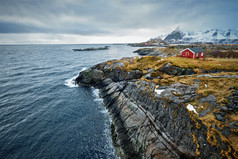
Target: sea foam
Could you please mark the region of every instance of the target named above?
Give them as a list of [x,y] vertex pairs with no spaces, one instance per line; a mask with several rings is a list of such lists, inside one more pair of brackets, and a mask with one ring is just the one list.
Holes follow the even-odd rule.
[[99,90],[97,89],[92,88],[93,90],[93,96],[95,97],[94,101],[97,102],[99,102],[101,104],[103,101],[102,97],[101,99],[99,95]]
[[[69,79],[66,79],[64,85],[65,85],[71,88],[78,87],[77,82],[76,84],[75,79],[79,76],[77,75],[74,76]],[[84,67],[79,71],[81,72],[87,69],[88,68]]]

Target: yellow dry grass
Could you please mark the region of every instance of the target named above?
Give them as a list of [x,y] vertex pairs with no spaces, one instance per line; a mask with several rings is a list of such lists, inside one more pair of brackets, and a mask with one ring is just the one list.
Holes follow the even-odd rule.
[[234,71],[238,71],[238,59],[223,59],[207,58],[206,60],[200,59],[195,59],[179,57],[169,57],[165,59],[167,60],[167,61],[172,63],[172,65],[178,66],[178,67],[195,69],[216,70],[221,70]]
[[179,55],[180,54],[180,50],[177,48],[173,48],[168,47],[164,48],[159,48],[157,49],[163,53],[167,53],[169,56],[175,55]]
[[157,69],[161,67],[165,62],[166,61],[161,60],[161,58],[160,57],[152,56],[146,56],[144,57],[140,57],[142,58],[136,57],[138,58],[127,61],[124,62],[124,69],[126,69],[128,71],[136,70],[140,70],[145,72],[150,69],[155,69],[155,68]]
[[[236,133],[233,133],[226,138],[227,137],[223,136],[222,132],[217,129],[211,126],[214,125],[218,126],[219,129],[223,129],[226,125],[228,123],[224,122],[226,123],[216,120],[215,115],[212,113],[216,110],[214,110],[207,115],[203,117],[200,117],[199,120],[201,120],[203,124],[207,126],[208,129],[207,134],[207,141],[213,146],[220,147],[218,140],[219,139],[224,143],[228,143],[228,150],[221,149],[221,155],[224,157],[231,158],[231,146],[237,153],[238,149],[237,145],[238,139],[238,135],[237,137]],[[226,115],[226,118],[229,119],[230,119],[230,115]],[[233,155],[236,156],[235,152]]]
[[[163,59],[159,57],[151,56],[147,56],[139,58],[139,57],[133,59],[124,61],[122,60],[116,62],[124,62],[124,69],[128,71],[139,70],[143,71],[143,74],[146,74],[149,69],[154,69],[155,71],[150,74],[153,78],[159,76],[161,79],[156,78],[151,81],[159,85],[166,85],[178,82],[185,84],[189,84],[189,85],[193,84],[195,79],[199,79],[201,81],[199,85],[201,86],[195,92],[202,96],[207,96],[210,94],[214,94],[217,98],[217,102],[222,105],[228,102],[226,98],[232,93],[231,87],[238,89],[238,78],[215,78],[199,77],[199,78],[194,75],[190,77],[186,76],[181,77],[170,75],[165,74],[159,71],[159,69],[169,62],[176,66],[184,68],[203,69],[203,68],[208,69],[217,69],[234,71],[238,71],[238,59],[209,59],[205,61],[198,59],[192,59],[176,57],[170,57]],[[223,72],[216,74],[210,74],[214,76],[221,75],[237,75],[238,72]],[[150,81],[143,76],[141,79],[142,80]],[[116,61],[110,62],[112,63]]]
[[199,78],[202,82],[201,81],[199,88],[195,91],[199,94],[203,96],[207,96],[210,94],[212,94],[217,97],[217,102],[222,105],[227,104],[228,100],[227,102],[226,96],[227,97],[231,95],[233,90],[229,88],[233,88],[238,89],[238,79],[236,78]]
[[232,147],[237,151],[238,151],[238,146],[237,142],[238,144],[238,139],[237,135],[234,134],[234,133],[230,135],[229,134],[228,138],[231,142]]

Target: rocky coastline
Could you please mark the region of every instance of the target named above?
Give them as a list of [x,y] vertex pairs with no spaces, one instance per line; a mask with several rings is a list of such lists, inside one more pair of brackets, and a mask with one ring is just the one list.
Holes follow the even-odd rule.
[[[147,68],[147,71],[140,69],[130,69],[126,68],[127,63],[134,60],[136,58],[121,58],[123,59],[104,62],[96,65],[80,73],[76,80],[79,85],[88,86],[92,86],[100,90],[100,95],[103,99],[103,104],[108,110],[112,118],[113,130],[114,130],[113,137],[122,150],[124,158],[136,159],[141,158],[149,159],[156,158],[210,158],[214,159],[219,158],[237,158],[238,155],[236,146],[230,139],[237,139],[237,127],[238,121],[233,121],[226,119],[228,113],[237,113],[237,98],[238,92],[236,88],[230,88],[233,94],[227,98],[228,102],[222,107],[217,101],[217,97],[212,94],[205,96],[201,96],[196,90],[203,84],[197,76],[190,85],[179,82],[165,85],[161,83],[160,85],[151,81],[156,78],[163,82],[163,76],[154,70]],[[192,69],[180,68],[167,63],[162,65],[159,69],[160,73],[168,74],[172,74],[178,78],[178,76],[197,75]],[[198,111],[189,109],[189,104],[197,100],[198,105],[201,103],[207,103],[207,108]],[[212,121],[211,124],[207,124],[205,119],[215,106],[217,111],[212,112],[216,118],[217,122]],[[141,59],[136,59],[138,62]]]

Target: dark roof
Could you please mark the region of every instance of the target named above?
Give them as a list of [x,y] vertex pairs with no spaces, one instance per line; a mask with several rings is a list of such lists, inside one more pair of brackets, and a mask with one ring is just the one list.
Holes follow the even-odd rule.
[[198,53],[202,52],[205,52],[205,50],[201,48],[197,47],[190,47],[192,48],[188,48],[195,53],[200,52]]

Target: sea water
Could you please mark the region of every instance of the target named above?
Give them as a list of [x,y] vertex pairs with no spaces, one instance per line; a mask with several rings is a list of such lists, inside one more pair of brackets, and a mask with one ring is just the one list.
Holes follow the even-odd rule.
[[1,45],[0,48],[0,159],[43,159],[73,158],[86,159],[109,159],[118,158],[111,140],[110,122],[110,118],[107,110],[103,107],[102,102],[98,95],[98,91],[91,87],[76,86],[74,80],[80,72],[98,63],[108,60],[134,56],[133,51],[137,49],[126,45],[110,45],[109,50],[91,51],[75,52],[71,49],[94,47],[102,47],[106,45],[6,45]]

